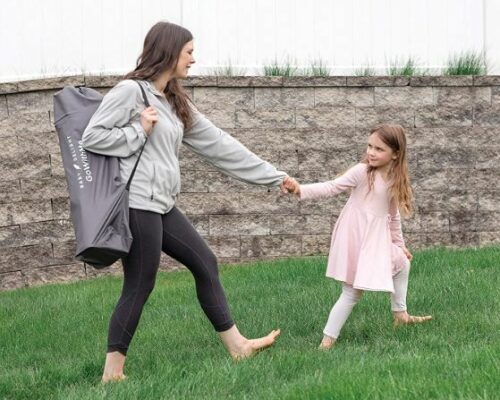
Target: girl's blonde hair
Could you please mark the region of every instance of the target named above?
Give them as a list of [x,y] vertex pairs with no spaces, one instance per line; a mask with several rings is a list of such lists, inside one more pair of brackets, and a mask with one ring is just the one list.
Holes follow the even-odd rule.
[[[406,137],[403,129],[400,125],[382,124],[371,128],[370,135],[376,133],[381,140],[394,151],[396,158],[393,162],[388,174],[388,178],[391,183],[390,193],[398,205],[401,212],[404,216],[410,216],[413,210],[412,204],[413,198],[412,190],[409,177],[408,166],[406,154]],[[367,172],[368,174],[369,190],[373,190],[374,175],[376,168],[368,166]],[[368,157],[366,153],[362,162],[368,164]]]

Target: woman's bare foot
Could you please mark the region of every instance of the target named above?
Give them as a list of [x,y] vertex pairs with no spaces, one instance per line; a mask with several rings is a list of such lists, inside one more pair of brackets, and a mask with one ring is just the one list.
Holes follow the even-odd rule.
[[106,353],[106,358],[104,370],[102,378],[102,383],[115,382],[121,381],[127,378],[126,377],[123,372],[124,365],[126,356],[116,351],[115,352]]
[[335,344],[336,340],[336,339],[327,335],[324,335],[319,347],[320,350],[328,350]]
[[255,339],[247,339],[240,333],[235,324],[233,327],[226,331],[219,333],[221,339],[232,357],[235,361],[250,357],[259,351],[272,346],[280,332],[280,330],[274,330],[266,336]]
[[101,382],[104,384],[109,383],[122,381],[128,378],[127,377],[127,376],[123,374],[110,376],[103,374],[103,376]]
[[417,324],[424,323],[432,319],[432,316],[429,315],[425,316],[413,316],[409,315],[406,311],[401,311],[403,312],[394,312],[394,326],[397,327],[404,325]]

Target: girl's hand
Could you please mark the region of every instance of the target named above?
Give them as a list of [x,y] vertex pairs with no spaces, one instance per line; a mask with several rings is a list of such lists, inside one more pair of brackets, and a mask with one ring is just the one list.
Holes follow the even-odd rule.
[[297,181],[293,178],[286,176],[283,181],[281,185],[281,189],[283,193],[292,193],[298,196],[300,196],[300,186]]
[[413,257],[409,250],[405,247],[402,248],[402,249],[409,261],[411,261]]
[[140,122],[147,136],[151,135],[152,130],[158,119],[158,115],[156,109],[151,106],[142,111],[140,115]]

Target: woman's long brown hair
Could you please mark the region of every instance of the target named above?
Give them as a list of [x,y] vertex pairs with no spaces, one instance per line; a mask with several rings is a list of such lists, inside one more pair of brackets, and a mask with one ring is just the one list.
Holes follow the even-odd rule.
[[[137,65],[134,70],[125,75],[124,79],[156,80],[164,71],[175,69],[182,49],[184,45],[193,39],[191,32],[181,26],[167,22],[158,22],[150,29],[145,38],[143,50],[137,61]],[[164,91],[165,97],[173,108],[178,117],[186,128],[190,126],[192,117],[191,100],[177,79],[174,78],[169,81]]]
[[[396,201],[403,216],[410,216],[413,210],[412,204],[413,196],[409,176],[407,159],[406,154],[406,137],[403,128],[399,125],[382,124],[371,129],[370,134],[371,135],[376,133],[381,140],[395,152],[396,158],[393,162],[388,174],[388,178],[391,183],[390,191],[392,196]],[[370,190],[373,189],[374,175],[376,168],[369,166],[367,170],[369,186]],[[368,157],[366,153],[362,162],[368,164]]]

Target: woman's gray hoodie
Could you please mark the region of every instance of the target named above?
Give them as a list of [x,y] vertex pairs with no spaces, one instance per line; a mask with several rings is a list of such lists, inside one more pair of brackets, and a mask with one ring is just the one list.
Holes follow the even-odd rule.
[[[129,204],[131,208],[153,211],[159,213],[166,213],[174,206],[176,197],[180,190],[179,150],[181,142],[228,175],[245,182],[258,185],[277,186],[281,184],[286,174],[254,154],[234,138],[214,125],[198,111],[194,109],[192,126],[186,130],[165,98],[159,93],[151,82],[141,81],[149,101],[158,112],[158,120],[145,146],[130,188]],[[145,107],[140,89],[135,81],[125,79],[107,93],[98,109],[91,119],[82,137],[84,148],[95,153],[120,157],[120,169],[122,181],[127,181],[138,155],[138,151],[146,140],[146,134],[140,123],[140,113]]]

